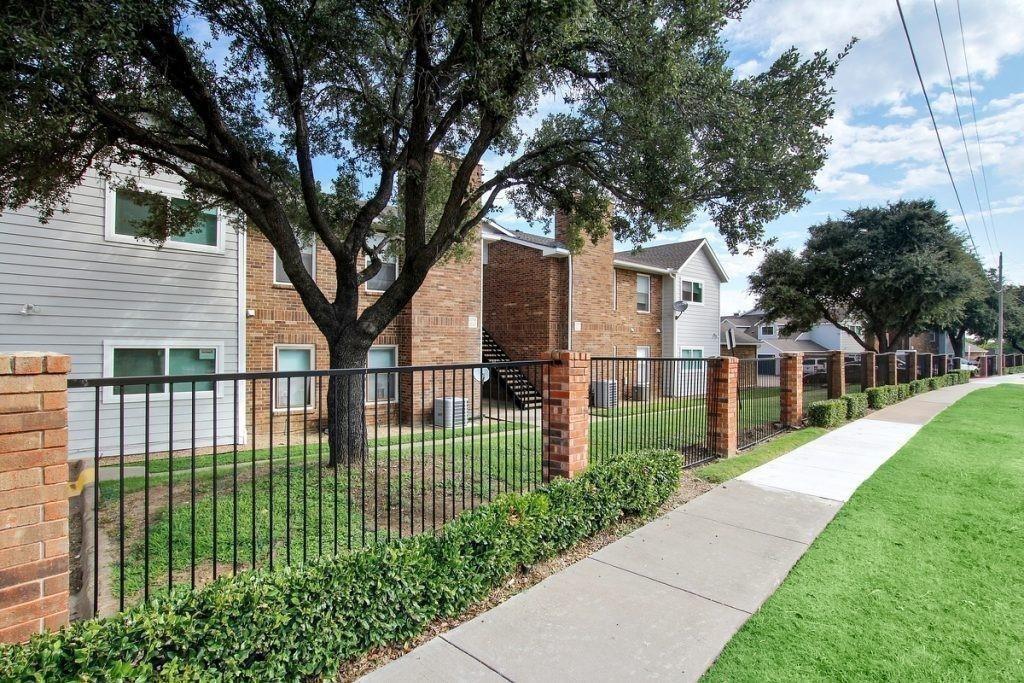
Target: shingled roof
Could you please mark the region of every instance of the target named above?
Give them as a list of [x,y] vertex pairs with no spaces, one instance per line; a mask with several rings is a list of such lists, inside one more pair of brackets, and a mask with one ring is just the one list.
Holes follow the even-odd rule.
[[643,266],[668,269],[678,269],[699,249],[704,240],[698,239],[644,248],[637,251],[632,250],[616,252],[615,256],[616,260]]

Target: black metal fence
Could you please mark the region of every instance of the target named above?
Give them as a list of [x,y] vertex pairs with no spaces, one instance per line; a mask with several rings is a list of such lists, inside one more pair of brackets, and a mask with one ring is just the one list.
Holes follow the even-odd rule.
[[674,449],[684,456],[684,466],[691,467],[714,459],[709,435],[707,395],[708,361],[703,359],[605,357],[595,357],[591,359],[590,398],[589,455],[591,462],[598,462],[613,454],[643,448]]
[[803,354],[802,369],[803,413],[807,414],[811,404],[828,398],[829,357],[828,353],[807,353]]
[[844,359],[844,393],[847,394],[861,392],[864,387],[864,381],[862,356],[859,354],[845,354]]
[[738,425],[737,446],[741,449],[747,448],[767,439],[784,430],[781,422],[781,391],[779,375],[760,372],[763,367],[757,359],[740,359],[738,371]]
[[[506,491],[528,491],[542,483],[541,403],[528,401],[525,409],[515,400],[524,380],[538,396],[547,388],[549,361],[262,373],[70,380],[72,391],[91,392],[94,408],[92,463],[99,477],[91,498],[83,574],[84,616],[108,614],[180,584],[194,586],[253,567],[292,565],[381,541],[427,532]],[[328,389],[338,391],[338,420],[328,420]],[[516,370],[516,386],[499,377],[497,370]],[[339,445],[332,454],[329,441],[336,421]]]
[[921,354],[919,353],[917,357],[917,378],[920,379],[927,378],[932,376],[932,369],[933,363],[932,358],[932,354]]
[[895,354],[891,353],[877,354],[875,358],[876,362],[875,373],[876,371],[875,386],[883,386],[895,383],[890,380],[891,374],[891,367],[896,364]]
[[896,353],[895,358],[897,369],[897,384],[903,384],[911,382],[911,370],[910,355],[906,353]]

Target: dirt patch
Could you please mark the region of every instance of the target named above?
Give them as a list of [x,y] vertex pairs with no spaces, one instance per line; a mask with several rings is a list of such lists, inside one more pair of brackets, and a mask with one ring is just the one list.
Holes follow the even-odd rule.
[[[466,612],[454,619],[440,619],[432,622],[420,636],[404,644],[375,649],[360,658],[343,665],[336,680],[341,681],[353,681],[398,658],[424,643],[487,611],[554,574],[565,569],[646,523],[647,519],[627,518],[587,539],[562,554],[533,565],[510,577],[500,586],[494,589],[487,598],[469,608]],[[714,485],[694,477],[690,472],[684,472],[677,490],[659,509],[653,517],[660,516],[712,489]]]

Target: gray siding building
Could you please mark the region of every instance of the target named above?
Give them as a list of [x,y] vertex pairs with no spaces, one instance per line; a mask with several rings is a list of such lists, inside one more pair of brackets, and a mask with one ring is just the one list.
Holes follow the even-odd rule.
[[[147,210],[125,190],[115,191],[110,183],[91,170],[72,193],[69,205],[44,224],[31,208],[0,214],[0,353],[30,350],[56,351],[72,356],[72,378],[233,372],[244,369],[244,236],[221,212],[207,212],[195,230],[159,245],[134,237],[132,218]],[[172,435],[174,448],[190,447],[194,435],[198,447],[211,444],[214,432],[213,403],[217,401],[217,441],[233,443],[234,386],[197,384],[193,407],[192,385],[150,385],[150,449],[165,449]],[[145,446],[145,389],[99,390],[100,453],[111,456],[120,452],[120,413],[124,410],[125,453],[141,452]],[[73,389],[69,393],[69,449],[73,456],[86,457],[93,453],[97,397],[95,390]],[[184,201],[179,183],[171,176],[138,178],[138,186],[159,193],[172,203]],[[169,431],[171,404],[175,414],[173,435]]]

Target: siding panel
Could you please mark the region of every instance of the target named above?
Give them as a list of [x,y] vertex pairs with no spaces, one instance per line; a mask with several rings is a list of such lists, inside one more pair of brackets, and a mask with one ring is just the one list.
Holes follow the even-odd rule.
[[[91,171],[73,192],[66,212],[58,212],[43,225],[31,208],[0,214],[0,352],[47,350],[72,355],[72,377],[102,376],[104,339],[186,342],[224,347],[219,371],[238,372],[239,318],[239,235],[226,220],[224,253],[208,253],[107,241],[104,236],[106,197],[104,180]],[[82,458],[93,453],[94,392],[75,388],[69,392],[69,452]],[[100,402],[101,453],[117,454],[119,406],[117,400]],[[125,401],[125,453],[138,452],[144,448],[143,404]],[[180,394],[175,397],[175,448],[192,445],[192,401]],[[168,423],[168,399],[152,399],[150,448],[166,447]],[[230,383],[218,395],[218,442],[227,443],[232,435],[233,392]],[[212,441],[212,397],[197,397],[195,428],[197,447]],[[145,182],[173,191],[178,182],[165,175]],[[30,302],[40,310],[37,314],[21,315],[21,308]]]

